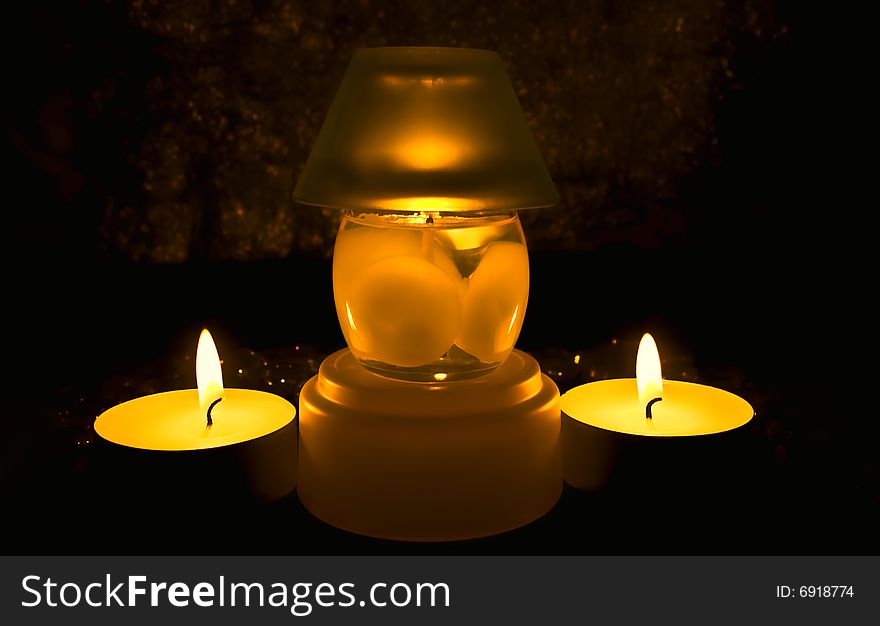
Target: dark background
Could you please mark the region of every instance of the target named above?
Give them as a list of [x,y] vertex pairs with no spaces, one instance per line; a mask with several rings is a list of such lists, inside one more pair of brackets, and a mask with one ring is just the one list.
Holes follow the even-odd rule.
[[815,216],[828,223],[840,217],[817,194],[816,133],[809,105],[823,66],[815,63],[807,21],[794,2],[666,0],[654,2],[398,2],[369,0],[334,2],[197,2],[70,2],[28,4],[11,19],[7,131],[11,153],[5,226],[6,395],[0,446],[8,551],[192,550],[181,527],[196,527],[192,516],[160,510],[158,527],[118,506],[95,482],[93,417],[115,403],[147,393],[194,386],[192,355],[201,326],[211,327],[223,358],[227,384],[270,390],[296,401],[299,388],[326,354],[344,345],[333,310],[330,261],[338,214],[293,204],[290,194],[354,49],[371,45],[439,45],[487,48],[500,52],[562,199],[557,207],[522,214],[533,266],[530,303],[519,346],[535,355],[563,390],[583,381],[632,375],[636,342],[646,329],[657,337],[667,377],[701,381],[740,393],[758,413],[747,429],[750,470],[735,494],[708,497],[702,484],[663,509],[660,537],[631,532],[653,515],[624,488],[589,495],[567,489],[556,510],[525,529],[482,541],[436,546],[374,542],[325,527],[306,513],[294,497],[267,509],[227,514],[227,525],[246,529],[221,544],[199,543],[196,551],[374,552],[427,551],[496,552],[875,552],[879,499],[875,420],[836,398],[836,381],[848,366],[836,349],[853,340],[831,301],[827,247],[815,246]]

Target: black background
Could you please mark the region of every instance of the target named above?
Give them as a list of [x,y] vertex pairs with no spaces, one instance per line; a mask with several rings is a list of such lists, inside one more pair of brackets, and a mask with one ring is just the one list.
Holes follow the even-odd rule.
[[[330,552],[860,552],[876,550],[879,492],[875,421],[844,399],[861,393],[837,386],[852,365],[847,348],[859,340],[839,311],[831,270],[835,249],[815,244],[818,225],[845,219],[837,207],[825,203],[818,182],[818,130],[806,126],[813,80],[822,71],[811,52],[805,18],[786,2],[745,2],[743,8],[717,10],[713,22],[698,2],[652,2],[653,12],[628,3],[488,4],[471,15],[460,2],[441,9],[389,2],[336,3],[331,10],[292,3],[226,3],[216,14],[198,2],[161,10],[150,3],[34,4],[15,19],[12,40],[17,50],[8,79],[14,90],[8,133],[13,158],[7,179],[4,282],[6,384],[1,462],[6,518],[13,530],[4,534],[6,551],[55,552],[151,550]],[[329,261],[334,215],[308,213],[290,202],[289,193],[353,49],[364,45],[466,45],[500,50],[563,198],[560,206],[523,217],[533,265],[529,309],[518,345],[555,372],[561,389],[594,378],[631,376],[635,345],[642,331],[656,336],[670,378],[685,377],[740,393],[756,407],[757,416],[747,428],[749,469],[735,489],[715,489],[706,477],[677,489],[674,495],[613,487],[597,495],[567,489],[558,507],[539,522],[499,537],[439,546],[373,542],[320,524],[292,497],[269,508],[229,509],[219,505],[208,523],[197,512],[120,504],[120,494],[103,492],[96,481],[91,421],[102,409],[139,394],[193,386],[186,361],[202,326],[209,326],[229,364],[244,364],[243,384],[265,389],[272,376],[250,350],[266,357],[265,362],[287,368],[289,382],[271,389],[295,401],[299,387],[322,356],[344,345],[334,314]],[[234,149],[189,123],[186,103],[206,97],[205,115],[218,114],[208,97],[183,86],[203,60],[226,41],[251,51],[254,39],[235,33],[278,27],[288,4],[304,16],[295,40],[303,44],[286,51],[292,93],[315,93],[288,150],[239,122]],[[572,124],[586,102],[597,101],[596,112],[622,108],[620,121],[660,119],[673,106],[634,87],[640,75],[632,69],[633,40],[660,55],[662,85],[702,84],[705,91],[680,90],[675,104],[682,111],[668,138],[647,138],[643,127],[620,124],[606,136]],[[253,75],[223,74],[214,87],[243,115],[256,102],[262,116],[286,101],[256,90],[244,105],[233,99],[242,85],[276,79],[257,62]],[[549,91],[542,79],[554,54],[563,67],[619,67],[604,93],[560,71]],[[682,35],[712,43],[663,58],[666,28],[652,27],[678,12],[696,28]],[[268,234],[251,239],[222,227],[235,194],[254,206],[240,232]],[[257,160],[285,164],[272,181],[242,165]],[[278,211],[306,235],[285,238],[273,226]],[[181,165],[171,157],[190,145],[193,153],[223,154]],[[569,31],[568,21],[588,12],[591,32]],[[639,161],[633,155],[672,149],[664,158]],[[238,67],[233,58],[214,59],[212,67]],[[618,38],[598,38],[606,25]],[[175,188],[175,171],[187,181]]]

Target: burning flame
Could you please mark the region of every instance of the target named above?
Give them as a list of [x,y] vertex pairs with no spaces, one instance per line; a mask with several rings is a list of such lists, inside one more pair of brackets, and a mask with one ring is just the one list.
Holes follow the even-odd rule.
[[218,353],[212,337],[207,329],[203,329],[199,338],[196,357],[196,376],[200,407],[203,414],[213,402],[222,396],[224,392],[221,365]]
[[640,406],[644,407],[652,400],[662,396],[663,392],[661,365],[657,346],[653,338],[649,333],[645,333],[641,339],[638,350],[636,362],[636,375]]

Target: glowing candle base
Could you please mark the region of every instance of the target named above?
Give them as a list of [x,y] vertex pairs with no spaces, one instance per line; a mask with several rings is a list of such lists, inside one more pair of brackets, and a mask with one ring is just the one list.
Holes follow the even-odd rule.
[[531,522],[552,508],[560,495],[562,483],[559,450],[559,391],[530,356],[515,350],[499,369],[480,378],[452,383],[412,383],[383,378],[362,368],[348,349],[327,357],[317,376],[308,381],[300,395],[300,443],[298,496],[307,509],[325,522],[355,533],[396,540],[433,541],[466,539],[499,533]]

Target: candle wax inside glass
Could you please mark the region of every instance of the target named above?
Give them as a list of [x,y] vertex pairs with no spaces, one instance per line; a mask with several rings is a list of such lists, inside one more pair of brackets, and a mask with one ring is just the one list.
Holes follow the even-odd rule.
[[336,305],[342,330],[353,353],[360,361],[380,363],[399,368],[427,367],[456,358],[469,358],[476,364],[497,366],[510,354],[521,329],[527,303],[529,282],[528,255],[522,230],[516,216],[467,217],[435,215],[430,217],[397,215],[347,215],[343,220],[334,250],[333,280]]

